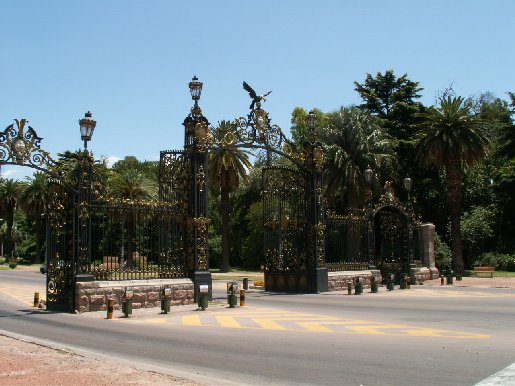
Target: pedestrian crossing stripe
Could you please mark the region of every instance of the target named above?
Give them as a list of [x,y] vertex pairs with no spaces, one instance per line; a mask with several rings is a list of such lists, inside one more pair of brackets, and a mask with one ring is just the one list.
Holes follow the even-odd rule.
[[432,337],[462,339],[488,339],[491,335],[422,327],[391,323],[386,323],[341,317],[305,313],[274,309],[242,307],[233,310],[196,312],[185,315],[183,313],[171,314],[148,318],[138,316],[128,319],[117,319],[123,322],[132,323],[155,324],[173,326],[199,327],[235,329],[247,329],[286,332],[290,331],[295,332],[346,334],[419,337]]
[[12,285],[0,284],[0,293],[4,294],[25,304],[30,306],[34,306],[34,293],[39,291],[40,300],[45,300],[46,296],[46,289],[43,287],[38,287],[27,285]]

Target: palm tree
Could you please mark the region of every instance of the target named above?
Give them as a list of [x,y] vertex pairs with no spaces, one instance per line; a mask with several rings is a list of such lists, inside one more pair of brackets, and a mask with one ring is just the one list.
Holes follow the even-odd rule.
[[[222,223],[222,258],[220,272],[228,272],[230,268],[229,259],[229,251],[230,247],[229,240],[229,224],[230,206],[229,195],[232,188],[238,187],[240,180],[247,178],[247,173],[252,167],[248,157],[248,153],[229,144],[213,150],[209,155],[209,169],[211,178],[211,182],[220,192],[220,212]],[[234,132],[236,129],[233,123],[223,120],[212,131],[212,135],[218,143],[229,133]]]
[[392,138],[379,126],[379,121],[368,113],[364,112],[357,108],[342,108],[335,112],[328,114],[328,124],[321,134],[321,139],[327,150],[327,168],[325,173],[326,187],[326,192],[329,197],[336,195],[338,191],[344,190],[347,194],[347,203],[350,208],[357,208],[365,202],[366,183],[364,177],[364,172],[369,166],[378,172],[389,176],[393,176],[394,156],[394,150]]
[[462,207],[462,189],[463,167],[471,165],[482,159],[486,155],[488,138],[482,121],[472,114],[470,103],[466,103],[462,97],[452,97],[440,98],[440,106],[431,108],[421,115],[423,121],[419,139],[416,146],[417,156],[421,163],[428,165],[433,164],[439,169],[445,169],[445,177],[447,189],[448,205],[450,214],[453,267],[460,274],[464,268],[462,253],[460,222]]
[[25,185],[19,181],[11,179],[0,180],[0,204],[1,215],[5,218],[6,226],[6,232],[4,253],[7,257],[8,260],[12,260],[14,256],[15,242],[13,237],[14,221],[14,213],[19,199],[22,194]]
[[37,172],[31,177],[27,177],[27,184],[20,198],[20,205],[25,214],[34,221],[35,241],[35,247],[36,253],[34,262],[37,263],[41,262],[42,250],[45,234],[44,223],[42,216],[45,211],[45,207],[47,200],[47,191],[48,183],[47,176],[45,173]]

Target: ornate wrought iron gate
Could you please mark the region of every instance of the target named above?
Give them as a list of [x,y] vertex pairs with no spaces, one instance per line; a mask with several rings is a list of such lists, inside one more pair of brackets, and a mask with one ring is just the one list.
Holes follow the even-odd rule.
[[377,267],[381,270],[383,278],[388,274],[394,274],[398,277],[401,273],[409,273],[411,260],[410,251],[410,243],[408,222],[406,216],[396,208],[391,206],[385,206],[375,213],[374,220],[374,235],[375,243],[374,247]]
[[76,266],[76,229],[77,217],[74,208],[75,192],[60,179],[50,179],[48,187],[48,199],[46,211],[47,227],[46,251],[47,275],[46,279],[47,291],[47,309],[57,311],[74,312],[74,290]]
[[387,182],[384,193],[376,203],[370,202],[366,208],[350,210],[341,215],[329,212],[324,223],[327,225],[326,240],[326,258],[327,266],[330,271],[355,270],[362,270],[374,267],[379,268],[384,279],[387,274],[395,274],[397,281],[402,273],[410,274],[412,267],[421,265],[421,252],[419,248],[420,230],[420,222],[415,220],[413,210],[409,202],[405,205],[398,200],[393,191],[391,184]]
[[269,291],[308,292],[308,272],[309,260],[313,255],[312,246],[310,245],[309,197],[307,193],[309,189],[305,176],[293,169],[284,167],[265,167],[263,171],[263,212],[265,256],[265,286]]

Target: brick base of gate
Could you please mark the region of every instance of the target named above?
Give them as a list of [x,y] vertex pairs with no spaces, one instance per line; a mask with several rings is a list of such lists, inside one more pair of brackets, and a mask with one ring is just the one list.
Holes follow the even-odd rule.
[[125,289],[129,289],[134,291],[133,304],[133,309],[144,308],[160,307],[161,292],[164,287],[172,288],[172,296],[171,305],[184,305],[194,303],[194,287],[191,279],[154,279],[152,280],[101,281],[81,282],[76,283],[75,290],[75,310],[79,312],[99,311],[103,311],[107,309],[107,304],[109,299],[115,299],[115,309],[120,309]]
[[[372,276],[376,276],[379,283],[381,283],[382,279],[381,274],[379,270],[366,270],[362,271],[341,271],[329,272],[328,277],[328,283],[329,291],[347,291],[349,281],[352,285],[353,289],[356,278],[361,277],[363,278],[364,287],[370,287],[371,279]],[[439,272],[437,268],[427,268],[415,268],[411,274],[412,276],[416,274],[417,283],[422,283],[429,280],[435,279],[439,277]]]
[[354,288],[354,283],[357,277],[363,277],[363,283],[365,287],[370,287],[371,280],[372,276],[376,276],[379,283],[381,282],[381,274],[379,270],[366,270],[362,271],[344,271],[328,272],[328,287],[329,291],[347,291],[347,286],[349,282],[352,283],[352,287]]
[[[424,268],[426,267],[422,268],[415,268],[417,281],[418,283],[422,283],[425,281],[431,280],[439,278],[439,271],[438,269],[434,267],[430,268]],[[414,273],[414,272],[410,273],[413,277]]]

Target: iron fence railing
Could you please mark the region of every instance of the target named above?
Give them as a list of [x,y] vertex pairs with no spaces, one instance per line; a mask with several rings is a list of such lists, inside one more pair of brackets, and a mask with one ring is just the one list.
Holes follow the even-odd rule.
[[178,212],[174,206],[148,202],[123,202],[116,204],[110,202],[104,203],[98,202],[90,206],[91,223],[91,264],[90,273],[98,280],[134,280],[160,278],[181,278],[187,276],[185,257],[185,238],[188,237],[185,217]]

